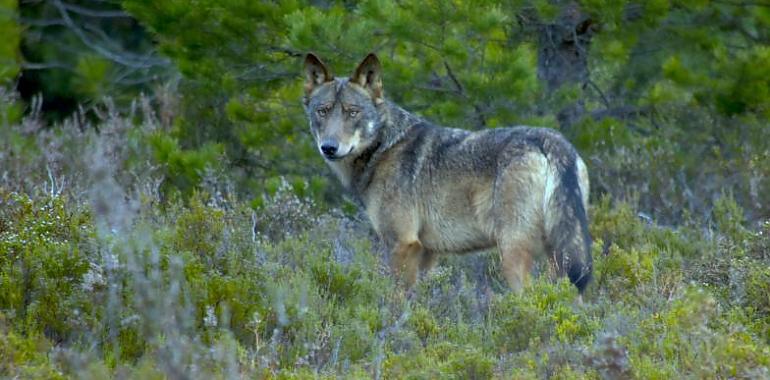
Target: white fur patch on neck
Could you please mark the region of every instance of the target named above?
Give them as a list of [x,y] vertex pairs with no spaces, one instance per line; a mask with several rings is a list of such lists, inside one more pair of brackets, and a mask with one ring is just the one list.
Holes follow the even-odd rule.
[[358,146],[360,142],[361,137],[360,130],[356,130],[350,140],[349,143],[348,149],[354,148]]
[[333,161],[326,161],[328,165],[332,170],[345,188],[350,188],[352,179],[352,171],[350,165],[344,162]]

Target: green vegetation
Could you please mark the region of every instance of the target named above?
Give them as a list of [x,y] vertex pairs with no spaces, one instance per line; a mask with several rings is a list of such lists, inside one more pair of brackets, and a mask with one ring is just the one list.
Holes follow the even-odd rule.
[[[158,77],[170,78],[169,61],[155,55],[150,37],[134,18],[122,11],[120,0],[63,0],[29,1],[4,0],[0,5],[0,20],[8,19],[20,31],[15,34],[7,34],[0,21],[0,35],[4,36],[3,45],[0,49],[13,51],[17,72],[21,68],[21,74],[18,78],[17,87],[23,98],[30,102],[38,102],[35,106],[44,111],[43,117],[49,121],[60,121],[75,112],[85,113],[91,105],[102,102],[104,97],[110,97],[122,107],[128,108],[132,99],[158,85]],[[9,62],[3,50],[0,54],[0,73]],[[4,77],[0,74],[0,83]]]
[[655,219],[668,224],[681,222],[686,214],[709,217],[713,200],[728,191],[753,221],[768,217],[770,210],[761,195],[770,193],[770,144],[765,137],[770,113],[770,8],[757,1],[568,1],[534,0],[506,2],[369,0],[360,2],[339,1],[145,0],[51,0],[0,5],[0,32],[11,37],[0,56],[0,81],[14,77],[21,67],[18,89],[34,111],[34,96],[42,94],[43,119],[61,120],[74,110],[93,118],[107,95],[119,110],[128,111],[139,91],[148,95],[160,112],[159,119],[172,127],[149,140],[155,162],[165,170],[164,192],[179,189],[188,197],[203,180],[207,166],[227,171],[236,193],[258,201],[271,183],[309,181],[307,189],[320,202],[340,203],[338,187],[327,175],[310,141],[300,101],[302,55],[311,50],[324,59],[338,76],[346,76],[370,50],[383,57],[386,96],[404,106],[442,125],[472,129],[524,124],[558,128],[574,142],[591,165],[594,189],[635,205]]
[[12,0],[3,0],[0,4],[0,35],[3,35],[5,40],[0,49],[0,86],[4,86],[11,82],[18,74],[19,70],[18,57],[18,49],[21,32],[19,27],[14,18],[17,8],[17,3]]
[[[103,121],[100,134],[62,127],[36,137],[23,137],[17,125],[5,130],[16,139],[2,139],[3,165],[11,179],[0,190],[0,374],[4,377],[41,378],[169,377],[218,378],[246,377],[267,378],[631,378],[767,378],[770,360],[770,222],[755,231],[744,227],[742,210],[729,195],[718,199],[712,217],[713,227],[705,230],[701,221],[689,217],[679,228],[661,227],[641,220],[630,205],[603,197],[594,202],[591,214],[596,276],[581,305],[576,303],[576,290],[567,280],[553,281],[542,275],[521,295],[508,293],[497,269],[499,262],[495,253],[448,257],[408,295],[396,286],[364,222],[295,195],[294,186],[284,181],[256,207],[226,194],[227,177],[212,177],[205,188],[186,198],[165,198],[159,188],[162,171],[152,169],[150,161],[134,159],[146,147],[132,142],[163,129],[147,120],[127,129],[128,120],[117,118]],[[45,168],[58,160],[69,163],[54,178]],[[56,160],[31,150],[58,145]],[[38,185],[26,192],[24,182]]]
[[[0,378],[239,378],[591,378],[770,378],[770,56],[770,7],[752,1],[522,1],[504,2],[380,0],[363,1],[61,0],[22,2],[0,0],[0,225]],[[447,257],[408,294],[396,286],[387,269],[385,255],[365,220],[346,198],[313,147],[301,105],[301,56],[314,50],[342,77],[369,51],[377,52],[384,63],[386,96],[413,111],[443,125],[473,129],[528,124],[560,129],[576,145],[588,164],[592,183],[591,216],[595,279],[579,305],[573,285],[539,276],[520,296],[509,293],[500,275],[497,253]]]
[[[322,186],[316,151],[309,139],[299,99],[301,95],[300,65],[303,54],[311,50],[328,62],[337,76],[346,76],[367,53],[373,50],[383,56],[385,93],[390,99],[440,124],[469,129],[525,124],[558,128],[574,142],[592,166],[594,189],[632,202],[660,221],[679,222],[685,212],[705,217],[711,212],[710,202],[728,188],[753,219],[770,215],[759,195],[770,193],[766,132],[770,110],[770,8],[752,3],[684,1],[580,1],[580,5],[542,0],[505,2],[476,2],[470,1],[256,2],[208,0],[124,0],[125,8],[154,34],[164,55],[169,56],[186,79],[179,90],[186,95],[173,133],[181,150],[204,148],[213,141],[221,144],[228,161],[246,176],[234,180],[258,195],[267,179],[283,176],[293,179],[315,177]],[[199,180],[181,172],[170,175],[177,184],[195,183]]]

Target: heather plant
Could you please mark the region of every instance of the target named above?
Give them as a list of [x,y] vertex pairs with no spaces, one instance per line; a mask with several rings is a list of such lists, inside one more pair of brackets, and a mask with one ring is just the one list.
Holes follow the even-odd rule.
[[[313,223],[298,225],[292,234],[273,237],[257,233],[254,212],[284,208],[280,197],[267,198],[258,210],[250,203],[199,192],[188,199],[161,201],[151,187],[134,184],[123,189],[113,165],[105,165],[83,175],[96,177],[82,185],[94,187],[79,201],[66,195],[41,192],[29,197],[5,190],[0,227],[3,252],[3,374],[8,376],[133,377],[315,377],[578,378],[619,377],[644,378],[680,375],[755,378],[767,375],[768,339],[766,234],[745,229],[733,201],[710,238],[686,229],[659,226],[639,217],[628,204],[601,200],[592,211],[597,275],[582,305],[575,302],[576,292],[567,281],[552,281],[544,271],[521,295],[507,292],[498,275],[496,254],[447,258],[409,294],[394,283],[371,235],[343,213],[317,213],[308,205]],[[698,270],[714,263],[715,256],[728,261],[721,274]],[[741,251],[731,249],[735,239],[746,237]],[[108,150],[83,139],[84,149]]]

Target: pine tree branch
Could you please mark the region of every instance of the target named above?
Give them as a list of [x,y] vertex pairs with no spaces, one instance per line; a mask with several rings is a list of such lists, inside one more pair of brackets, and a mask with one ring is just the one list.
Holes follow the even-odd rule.
[[590,79],[590,77],[586,79],[587,84],[589,84],[598,94],[601,98],[605,106],[608,110],[611,106],[611,105],[608,99],[605,95],[603,91],[599,88],[597,84]]
[[[458,79],[455,75],[448,62],[445,59],[444,64],[448,76],[454,84],[457,90],[457,92],[461,97],[465,99],[470,99],[466,92],[464,88]],[[477,129],[480,129],[486,127],[486,120],[482,108],[478,104],[474,103],[471,105],[473,106],[477,121]]]
[[132,17],[123,11],[117,11],[95,10],[68,3],[62,3],[62,6],[67,10],[73,13],[79,14],[85,16],[99,18],[128,18]]
[[591,117],[595,120],[600,120],[605,118],[610,117],[617,119],[623,120],[631,118],[643,116],[649,113],[650,109],[647,107],[619,106],[621,107],[607,108],[590,112]]
[[92,40],[71,18],[68,11],[63,3],[59,0],[51,0],[52,3],[59,12],[61,17],[67,28],[71,30],[81,41],[82,43],[109,60],[124,66],[140,69],[148,69],[148,68],[168,66],[168,61],[159,59],[143,57],[138,58],[127,52],[113,51]]
[[754,1],[741,1],[719,0],[714,0],[715,3],[723,4],[728,5],[734,6],[749,7],[770,7],[770,3],[766,2]]
[[23,70],[40,70],[57,69],[61,69],[69,71],[75,71],[72,67],[63,63],[55,62],[37,63],[25,62],[20,63],[20,68]]

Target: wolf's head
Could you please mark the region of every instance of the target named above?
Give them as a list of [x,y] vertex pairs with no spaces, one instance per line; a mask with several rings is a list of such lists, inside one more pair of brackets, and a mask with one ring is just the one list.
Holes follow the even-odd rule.
[[369,54],[356,69],[350,78],[334,78],[319,58],[312,54],[307,54],[305,61],[305,90],[304,105],[318,149],[326,160],[333,161],[356,157],[375,141],[380,122],[379,110],[384,103],[382,91],[381,68],[378,58],[373,54]]

